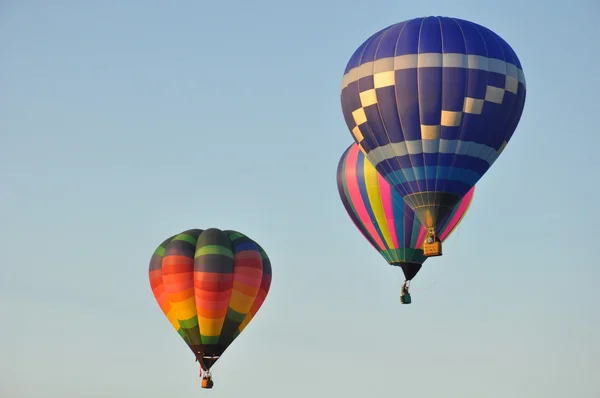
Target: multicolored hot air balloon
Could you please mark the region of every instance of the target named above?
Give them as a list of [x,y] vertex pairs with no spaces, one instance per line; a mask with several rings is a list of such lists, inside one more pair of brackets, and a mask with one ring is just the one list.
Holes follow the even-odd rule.
[[342,81],[341,104],[345,121],[355,140],[385,180],[399,192],[427,229],[426,255],[441,255],[440,224],[460,200],[482,177],[506,147],[520,120],[525,105],[526,85],[523,70],[517,55],[505,40],[487,28],[469,21],[445,17],[417,18],[392,25],[374,34],[358,47],[347,64]]
[[[423,240],[426,234],[425,228],[402,198],[381,176],[363,154],[358,145],[352,144],[344,153],[339,162],[337,172],[337,183],[339,195],[348,214],[356,226],[373,247],[392,265],[401,267],[406,278],[402,291],[402,303],[410,303],[410,296],[408,292],[409,283],[419,271],[426,258],[422,250]],[[463,219],[471,203],[475,188],[473,187],[461,200],[458,204],[440,223],[440,238],[443,242],[454,230]]]
[[160,307],[170,322],[192,351],[201,366],[202,388],[212,388],[213,384],[210,369],[228,347],[244,329],[253,318],[263,303],[270,289],[272,272],[269,258],[259,244],[241,233],[227,230],[223,231],[214,228],[205,230],[195,229],[185,231],[166,240],[157,248],[151,259],[149,269],[149,278],[153,294]]

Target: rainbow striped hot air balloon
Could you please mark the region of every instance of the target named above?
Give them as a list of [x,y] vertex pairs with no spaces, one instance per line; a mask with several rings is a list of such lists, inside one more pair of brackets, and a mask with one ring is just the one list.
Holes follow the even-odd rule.
[[[392,265],[401,267],[406,279],[403,291],[408,289],[409,283],[420,270],[426,258],[422,249],[423,241],[427,231],[403,199],[377,171],[367,159],[357,144],[352,144],[344,153],[339,162],[337,172],[337,183],[339,195],[348,214],[358,229],[375,249]],[[440,238],[443,242],[454,230],[463,219],[471,203],[475,188],[473,187],[440,224]]]
[[202,387],[211,388],[213,384],[209,370],[234,340],[244,329],[253,318],[262,305],[270,289],[272,272],[269,258],[260,245],[243,234],[235,231],[213,229],[204,230],[196,229],[185,231],[166,240],[157,248],[151,259],[149,269],[149,278],[153,294],[164,314],[195,355],[201,366]]

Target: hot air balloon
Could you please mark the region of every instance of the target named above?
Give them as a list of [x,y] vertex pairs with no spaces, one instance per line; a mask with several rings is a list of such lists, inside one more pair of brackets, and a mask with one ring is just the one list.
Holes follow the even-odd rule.
[[155,298],[166,317],[192,351],[199,362],[203,388],[212,388],[213,384],[210,369],[253,318],[262,305],[269,291],[271,283],[271,265],[267,255],[260,245],[240,232],[212,228],[204,230],[192,229],[173,236],[164,241],[155,251],[150,261],[149,272],[150,285]]
[[441,255],[440,224],[460,200],[480,179],[503,151],[516,129],[524,108],[526,93],[525,77],[518,57],[506,41],[486,27],[462,19],[443,17],[417,18],[392,25],[372,35],[355,51],[347,64],[342,81],[341,102],[344,119],[355,140],[385,180],[399,192],[427,229],[425,256]]
[[[406,278],[402,289],[401,302],[406,305],[412,301],[408,289],[411,281],[421,269],[422,265],[427,258],[424,254],[422,248],[426,230],[410,208],[402,198],[378,172],[365,156],[357,144],[352,144],[343,154],[339,162],[337,172],[337,183],[339,195],[346,210],[355,225],[369,242],[385,259],[391,265],[400,266]],[[471,203],[475,188],[473,187],[440,223],[440,238],[443,242],[454,230],[463,219]]]

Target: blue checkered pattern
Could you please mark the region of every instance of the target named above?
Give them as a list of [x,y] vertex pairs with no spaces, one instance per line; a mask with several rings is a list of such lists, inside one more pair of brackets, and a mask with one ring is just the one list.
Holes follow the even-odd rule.
[[461,19],[442,17],[429,17],[410,20],[390,26],[374,34],[359,47],[348,62],[342,82],[341,102],[345,120],[355,139],[383,177],[403,195],[427,192],[441,192],[462,196],[468,192],[496,160],[515,131],[524,107],[526,92],[525,79],[520,62],[512,48],[499,36],[485,27]]

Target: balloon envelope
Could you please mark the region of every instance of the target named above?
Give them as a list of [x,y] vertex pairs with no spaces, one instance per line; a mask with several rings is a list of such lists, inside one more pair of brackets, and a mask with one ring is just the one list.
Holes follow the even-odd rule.
[[271,264],[265,252],[256,242],[239,232],[212,228],[206,230],[194,229],[185,231],[166,240],[156,249],[150,261],[149,276],[152,291],[162,311],[199,360],[203,369],[208,370],[226,349],[250,322],[262,305],[269,291],[271,282]]
[[369,160],[379,172],[401,195],[427,228],[439,227],[439,223],[477,182],[495,161],[507,144],[516,128],[524,108],[526,89],[524,73],[517,55],[505,40],[487,28],[465,20],[443,17],[427,17],[413,19],[392,25],[376,33],[365,41],[352,55],[345,70],[342,83],[341,102],[344,118],[355,140],[365,152]]
[[[419,270],[426,259],[421,249],[426,232],[425,228],[399,194],[385,181],[368,160],[356,144],[352,144],[344,153],[339,161],[337,173],[337,184],[340,197],[348,214],[356,226],[370,243],[386,260],[389,264],[402,267],[407,279],[411,280]],[[473,187],[445,219],[441,221],[440,240],[445,240],[454,230],[462,220],[468,210],[472,200],[475,188]]]

